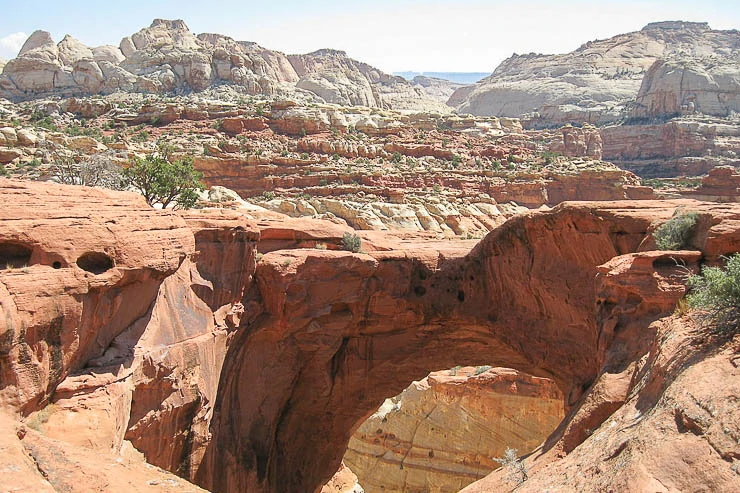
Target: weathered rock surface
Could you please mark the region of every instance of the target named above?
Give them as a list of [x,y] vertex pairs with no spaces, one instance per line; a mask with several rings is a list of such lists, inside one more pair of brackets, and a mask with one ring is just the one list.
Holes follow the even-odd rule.
[[[347,106],[363,106],[415,110],[421,109],[418,101],[428,99],[419,89],[413,87],[404,78],[386,74],[368,65],[351,59],[342,51],[325,49],[304,55],[292,55],[288,57],[299,78],[296,87],[312,92],[328,103],[334,103]],[[427,110],[449,112],[449,108],[442,102],[434,106],[430,101]]]
[[464,84],[454,82],[444,79],[419,75],[417,76],[411,81],[414,87],[418,87],[428,95],[437,100],[446,103],[455,91],[456,90],[464,86]]
[[719,202],[737,202],[740,197],[740,175],[734,167],[724,166],[713,167],[702,180],[699,188],[694,191],[684,194],[688,198],[693,198],[699,200],[709,200]]
[[9,491],[51,493],[61,491],[79,492],[88,491],[137,491],[168,492],[177,491],[193,493],[206,491],[166,471],[148,464],[140,453],[128,445],[119,453],[91,450],[83,446],[73,446],[69,442],[52,439],[18,422],[13,418],[4,414],[0,418],[0,466],[3,472],[3,487]]
[[633,362],[599,385],[602,396],[620,396],[607,412],[611,415],[602,424],[588,428],[580,445],[567,455],[554,450],[539,449],[525,460],[529,478],[520,485],[505,479],[505,472],[497,472],[463,490],[467,493],[480,493],[492,491],[515,491],[535,492],[549,490],[576,491],[683,491],[699,489],[725,492],[736,491],[740,485],[738,472],[738,432],[740,425],[736,410],[736,396],[740,389],[737,340],[725,345],[706,339],[690,319],[673,316],[651,324],[648,329],[656,335],[644,348],[644,358]]
[[663,122],[648,124],[609,126],[600,129],[603,159],[617,163],[621,167],[644,177],[696,176],[706,174],[712,167],[725,165],[734,166],[740,165],[740,126],[736,117],[725,119],[688,115]]
[[650,67],[643,80],[630,116],[637,118],[653,118],[667,115],[700,113],[710,115],[727,116],[734,112],[740,112],[740,46],[736,45],[701,58],[673,57],[666,60],[658,60]]
[[8,62],[0,76],[0,97],[22,100],[48,96],[74,96],[111,93],[119,91],[164,94],[203,91],[222,84],[230,85],[242,94],[273,96],[277,94],[310,94],[310,99],[332,103],[413,110],[451,111],[448,106],[428,96],[402,78],[389,75],[367,65],[351,59],[343,52],[325,50],[305,55],[286,56],[282,53],[266,49],[252,42],[238,41],[223,35],[206,33],[195,36],[183,21],[155,19],[151,25],[122,40],[118,48],[110,46],[90,48],[68,35],[57,46],[47,31],[35,31],[16,58]]
[[361,485],[359,484],[357,476],[343,462],[339,469],[328,483],[323,486],[320,493],[365,493]]
[[[408,376],[423,375],[428,365],[481,364],[486,361],[553,378],[563,390],[571,416],[549,441],[571,453],[585,437],[588,429],[597,428],[623,401],[619,394],[604,393],[593,383],[607,379],[618,361],[639,361],[644,341],[654,341],[651,331],[641,338],[615,330],[615,323],[634,321],[633,330],[669,313],[685,289],[671,256],[683,259],[689,268],[696,268],[700,253],[659,253],[636,264],[645,281],[632,291],[628,279],[622,284],[628,288],[603,302],[606,312],[596,308],[599,293],[593,279],[601,264],[622,253],[650,248],[652,221],[667,219],[678,206],[695,208],[714,217],[696,235],[695,244],[709,260],[732,250],[739,229],[733,213],[718,207],[687,202],[646,202],[617,205],[598,204],[562,205],[550,213],[519,216],[493,232],[467,256],[436,250],[444,247],[430,244],[414,253],[418,263],[407,264],[408,254],[401,251],[375,252],[372,256],[308,250],[276,251],[262,257],[256,275],[264,310],[257,328],[243,333],[226,365],[214,423],[214,442],[222,446],[207,453],[209,463],[198,480],[219,492],[253,486],[268,491],[299,489],[326,481],[339,464],[342,447],[354,426],[374,411],[379,400],[402,389]],[[319,473],[316,457],[325,457],[332,466]],[[620,312],[635,303],[641,308],[633,316]],[[278,368],[292,367],[293,372],[277,379]],[[254,380],[269,379],[269,392]],[[302,450],[303,439],[307,443],[311,453]],[[296,346],[274,342],[293,340]],[[324,436],[320,444],[310,437]]]
[[[611,429],[611,419],[634,427],[638,417],[670,428],[669,449],[646,427],[627,428],[648,440],[618,447],[619,431],[611,431],[599,444],[599,453],[645,446],[651,462],[642,467],[639,454],[624,454],[625,466],[610,476],[621,489],[643,490],[652,478],[685,490],[689,484],[711,490],[736,490],[739,478],[730,468],[737,453],[737,414],[730,397],[736,394],[736,371],[726,350],[707,354],[658,329],[684,292],[685,271],[673,259],[696,271],[700,261],[712,263],[737,250],[740,212],[733,204],[707,204],[691,201],[562,204],[551,211],[529,213],[512,218],[471,249],[472,242],[433,241],[420,237],[377,242],[370,255],[319,249],[278,250],[265,254],[255,266],[253,245],[261,227],[228,210],[189,214],[183,218],[171,212],[152,210],[131,194],[0,179],[3,196],[11,198],[0,212],[0,308],[4,325],[0,325],[0,397],[3,408],[45,437],[44,454],[59,441],[91,449],[99,459],[133,443],[150,461],[214,491],[314,491],[335,473],[352,431],[389,395],[394,395],[433,368],[492,363],[553,380],[563,392],[567,418],[544,444],[548,464],[567,466],[599,436],[591,431]],[[700,220],[687,252],[649,252],[654,244],[650,232],[680,207],[698,211]],[[722,418],[698,419],[680,376],[660,368],[679,363],[672,347],[681,348],[689,365],[720,365],[718,372],[702,366],[687,377],[703,383],[688,387],[699,401],[715,402]],[[657,390],[672,385],[678,408],[664,406]],[[702,382],[714,375],[726,384],[721,391]],[[283,238],[296,234],[273,225],[275,234]],[[690,452],[691,461],[672,460]]]
[[[103,461],[119,464],[121,477],[109,484],[138,481],[153,463],[188,479],[201,459],[226,349],[228,331],[238,326],[244,308],[240,302],[252,276],[257,233],[239,216],[225,212],[188,215],[186,221],[171,212],[153,210],[137,195],[86,188],[1,180],[2,194],[9,202],[0,221],[0,304],[3,312],[1,362],[2,408],[17,415],[44,436],[29,435],[21,441],[56,489],[61,483],[77,492],[93,486],[72,479],[87,467],[96,468],[93,456],[100,460],[101,474],[88,473],[89,481],[105,483],[109,468]],[[186,481],[151,472],[148,479],[167,488],[188,487]],[[143,454],[143,458],[126,459],[131,444]],[[59,462],[63,447],[68,460]],[[126,478],[128,468],[138,476]],[[70,200],[72,190],[78,198]]]
[[386,400],[379,410],[364,422],[350,439],[344,460],[360,478],[367,491],[398,491],[455,492],[500,466],[493,459],[504,455],[505,449],[533,450],[557,427],[563,417],[563,398],[558,388],[549,380],[521,374],[513,370],[470,367],[432,373],[426,378],[411,385],[398,396]]
[[[627,105],[635,100],[640,92],[642,105],[653,109],[652,115],[663,115],[665,110],[674,111],[675,103],[657,103],[673,80],[677,80],[674,75],[668,77],[669,67],[655,62],[679,53],[681,59],[706,57],[715,52],[727,53],[727,60],[733,60],[731,68],[716,69],[717,85],[712,80],[712,71],[706,72],[704,68],[694,69],[696,84],[691,87],[708,89],[700,96],[705,113],[714,114],[714,110],[733,106],[715,102],[718,92],[710,86],[721,87],[737,91],[736,82],[732,82],[737,69],[737,53],[740,48],[740,35],[735,31],[719,31],[710,29],[706,23],[676,22],[650,23],[640,31],[616,36],[608,39],[589,42],[573,52],[559,55],[514,55],[505,61],[487,78],[472,86],[461,88],[452,95],[448,103],[463,113],[518,117],[528,113],[531,125],[548,125],[571,122],[603,123],[618,120],[626,116]],[[675,101],[680,106],[691,92],[677,91]],[[729,101],[736,101],[736,93]]]
[[[47,403],[56,386],[70,374],[102,355],[113,340],[147,312],[155,294],[165,279],[174,274],[194,251],[193,235],[180,218],[169,213],[157,213],[136,195],[92,189],[85,190],[85,200],[69,201],[70,188],[2,180],[2,232],[0,236],[0,267],[9,266],[2,274],[2,305],[6,322],[2,329],[2,381],[1,401],[27,413]],[[127,310],[116,310],[123,303]]]

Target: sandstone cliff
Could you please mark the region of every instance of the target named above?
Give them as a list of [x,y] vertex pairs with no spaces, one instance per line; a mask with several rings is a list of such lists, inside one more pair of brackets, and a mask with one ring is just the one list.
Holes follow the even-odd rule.
[[[564,203],[550,211],[533,212],[512,218],[477,244],[378,234],[368,236],[369,254],[310,248],[306,238],[338,246],[341,238],[318,227],[308,234],[271,222],[251,223],[232,211],[202,211],[184,215],[152,210],[133,194],[0,179],[5,205],[0,211],[0,386],[1,407],[33,432],[7,441],[9,448],[41,458],[46,470],[62,461],[57,447],[92,450],[96,457],[120,457],[129,442],[149,461],[213,491],[315,491],[335,473],[352,431],[387,398],[439,366],[495,364],[553,380],[562,392],[567,416],[537,454],[540,474],[532,462],[531,488],[554,482],[599,490],[601,477],[611,479],[620,489],[638,491],[659,483],[680,489],[737,490],[740,478],[732,468],[738,454],[736,346],[672,328],[669,316],[685,290],[685,273],[737,250],[740,210],[734,205],[691,202]],[[685,252],[655,252],[651,231],[679,208],[695,210],[701,218]],[[276,249],[256,260],[255,248],[271,238]]]
[[193,34],[183,21],[155,19],[151,25],[122,40],[118,47],[108,46],[90,48],[68,35],[56,45],[48,32],[36,31],[30,36],[16,58],[7,63],[0,76],[0,97],[17,100],[24,100],[47,96],[75,96],[95,94],[109,94],[118,91],[163,94],[198,92],[224,85],[234,88],[238,94],[272,96],[278,94],[309,95],[309,100],[412,110],[450,111],[447,106],[427,96],[402,78],[388,75],[374,68],[351,59],[342,52],[328,50],[289,58],[282,53],[266,49],[252,42],[238,41],[220,34]]
[[[738,90],[731,77],[737,70],[737,54],[740,47],[740,36],[737,31],[715,31],[704,23],[678,22],[661,22],[648,25],[640,31],[619,35],[608,39],[589,42],[573,52],[559,55],[514,55],[505,61],[487,78],[474,85],[460,89],[452,95],[448,103],[464,113],[518,117],[530,113],[531,125],[547,125],[572,121],[576,122],[602,123],[619,120],[625,116],[629,105],[640,95],[640,105],[652,108],[653,114],[664,115],[663,110],[674,111],[683,104],[690,91],[678,92],[675,99],[658,104],[657,98],[665,97],[669,87],[675,86],[676,74],[668,75],[670,67],[656,61],[676,55],[679,59],[707,57],[714,52],[726,53],[724,60],[735,60],[729,65],[707,71],[703,68],[694,69],[694,82],[691,89],[700,89],[701,96],[694,103],[702,105],[701,111],[710,114],[723,114],[737,103],[717,104],[716,95],[726,89]],[[712,72],[716,73],[718,79],[713,80]]]

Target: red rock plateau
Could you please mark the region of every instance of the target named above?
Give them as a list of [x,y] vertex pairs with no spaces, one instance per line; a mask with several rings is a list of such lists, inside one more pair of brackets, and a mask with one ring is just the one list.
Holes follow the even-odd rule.
[[518,120],[401,113],[368,108],[331,105],[302,105],[290,100],[217,102],[188,97],[165,100],[147,99],[134,95],[6,105],[5,127],[0,126],[0,159],[5,159],[4,171],[12,176],[58,180],[60,162],[83,168],[99,161],[127,165],[134,157],[164,151],[174,158],[191,158],[209,186],[218,187],[202,197],[206,203],[257,211],[254,217],[264,217],[269,211],[294,217],[326,218],[362,230],[430,231],[441,237],[481,237],[524,208],[552,206],[566,200],[615,200],[653,198],[651,188],[642,186],[636,176],[602,160],[602,141],[597,128],[567,126],[557,130],[524,132]]
[[[164,489],[188,480],[208,490],[264,492],[316,491],[336,473],[352,432],[388,398],[439,367],[496,365],[551,379],[562,393],[566,417],[525,463],[530,471],[520,490],[733,491],[739,490],[740,428],[736,399],[740,392],[738,339],[715,339],[672,312],[685,291],[685,273],[739,250],[740,210],[736,204],[708,204],[689,200],[562,203],[553,209],[516,215],[478,242],[439,240],[428,234],[361,232],[367,254],[338,251],[342,226],[317,219],[247,221],[239,211],[210,210],[179,213],[151,209],[135,194],[0,179],[0,321],[0,392],[4,482],[33,491],[155,486]],[[681,207],[696,211],[701,217],[687,251],[655,252],[651,232]],[[471,486],[471,491],[502,491],[513,488],[498,472]],[[321,240],[328,248],[299,248]],[[180,477],[147,466],[133,448],[148,462]],[[263,242],[269,251],[255,261]]]

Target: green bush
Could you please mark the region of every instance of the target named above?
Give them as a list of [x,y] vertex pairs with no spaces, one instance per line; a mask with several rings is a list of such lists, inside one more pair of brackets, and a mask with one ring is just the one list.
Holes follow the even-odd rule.
[[137,157],[130,167],[124,169],[124,175],[135,189],[139,191],[150,205],[161,204],[163,209],[173,203],[180,208],[192,208],[198,200],[198,191],[205,188],[201,182],[202,174],[194,169],[192,159],[187,158],[171,162],[157,154],[151,154],[142,159]]
[[719,267],[704,267],[700,275],[693,275],[689,277],[688,283],[690,290],[687,300],[688,306],[698,311],[700,316],[716,333],[731,334],[737,333],[740,328],[740,254],[736,254],[727,259],[725,270]]
[[341,243],[342,249],[350,252],[357,253],[361,251],[361,239],[358,235],[347,232],[348,233],[344,233]]
[[656,241],[657,248],[661,250],[678,250],[686,246],[692,235],[699,218],[698,214],[694,212],[683,212],[677,211],[672,218],[657,228],[653,234]]

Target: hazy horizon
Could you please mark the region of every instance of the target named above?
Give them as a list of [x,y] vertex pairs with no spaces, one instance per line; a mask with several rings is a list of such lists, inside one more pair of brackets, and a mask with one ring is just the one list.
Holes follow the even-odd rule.
[[287,53],[307,53],[323,48],[343,50],[351,57],[389,72],[424,72],[491,73],[501,61],[515,53],[566,53],[587,42],[641,29],[650,22],[677,20],[708,23],[713,29],[734,29],[740,27],[740,6],[717,0],[706,0],[699,9],[694,2],[680,0],[605,2],[578,0],[560,2],[540,0],[514,4],[502,1],[461,0],[457,1],[379,0],[348,5],[340,0],[299,1],[291,0],[271,5],[256,2],[231,0],[214,4],[190,0],[153,2],[129,1],[124,9],[111,4],[97,5],[94,10],[80,2],[11,1],[6,6],[0,19],[0,58],[13,58],[29,35],[37,29],[49,31],[57,43],[68,33],[91,47],[106,44],[118,45],[121,39],[149,26],[154,18],[183,19],[194,33],[214,32]]

